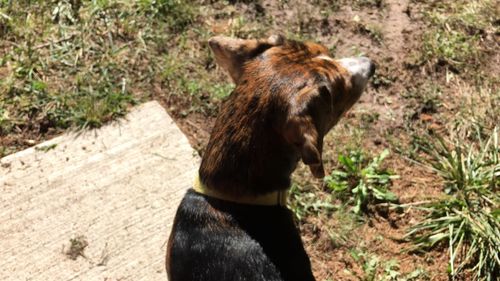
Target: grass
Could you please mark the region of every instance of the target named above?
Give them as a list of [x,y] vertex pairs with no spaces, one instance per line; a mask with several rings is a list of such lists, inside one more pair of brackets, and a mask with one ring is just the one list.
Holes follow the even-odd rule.
[[[160,57],[171,41],[175,42],[197,19],[198,7],[184,0],[165,0],[117,1],[105,0],[83,1],[78,0],[36,1],[13,1],[1,0],[0,5],[0,31],[4,39],[0,44],[0,137],[4,138],[1,144],[0,157],[33,142],[24,140],[37,139],[56,134],[67,129],[95,128],[125,114],[130,106],[152,96],[163,83],[164,66],[168,66],[169,56]],[[215,98],[222,99],[231,88],[225,84],[203,84],[198,87],[188,85],[181,89],[194,95],[201,95],[199,88],[207,88]]]
[[170,31],[177,32],[185,30],[189,25],[193,23],[196,15],[196,9],[194,5],[189,5],[189,2],[186,0],[140,0],[136,2],[139,6],[139,10],[145,13],[149,16],[156,18],[165,22],[168,27]]
[[317,197],[313,186],[308,186],[304,187],[296,183],[294,183],[290,189],[289,194],[288,206],[292,211],[295,215],[296,219],[300,222],[307,216],[316,215],[320,213],[330,213],[339,208],[340,207],[335,205],[330,199],[322,199]]
[[330,239],[331,244],[333,248],[345,248],[355,244],[359,243],[358,239],[351,234],[356,231],[363,225],[364,221],[358,215],[353,213],[347,208],[343,206],[338,206],[336,210],[331,215],[331,220],[336,222],[333,226],[327,229],[328,235]]
[[429,29],[424,34],[422,39],[421,58],[422,62],[428,62],[444,66],[455,72],[460,72],[474,70],[465,67],[472,64],[476,65],[482,62],[485,56],[484,48],[489,48],[495,44],[491,39],[488,39],[490,35],[498,32],[498,26],[495,22],[498,18],[497,10],[495,7],[497,1],[483,0],[474,0],[470,1],[462,0],[457,1],[424,1],[431,7],[425,11],[425,15],[429,25]]
[[498,252],[500,245],[500,197],[499,193],[500,181],[500,150],[498,129],[496,127],[488,139],[484,140],[479,136],[480,141],[475,145],[466,147],[457,141],[451,148],[442,138],[436,136],[434,141],[421,140],[421,147],[425,156],[419,160],[430,167],[444,179],[444,190],[447,196],[425,205],[423,209],[428,212],[425,218],[411,227],[406,236],[414,242],[414,250],[426,250],[439,245],[447,245],[449,254],[449,274],[453,280],[469,272],[473,275],[474,280],[497,280],[500,267],[500,260]]
[[355,6],[362,7],[370,7],[383,8],[385,4],[384,5],[384,0],[354,0],[356,1],[351,1]]
[[384,38],[382,27],[377,25],[371,24],[365,24],[357,22],[357,27],[356,27],[359,32],[363,34],[367,34],[372,40],[378,44],[383,44]]
[[496,89],[494,85],[485,82],[479,87],[471,87],[461,83],[457,89],[458,97],[457,102],[460,106],[457,106],[456,113],[450,121],[450,130],[453,134],[451,138],[459,139],[469,141],[477,142],[481,139],[483,139],[492,134],[493,130],[500,122],[500,92]]
[[402,281],[431,280],[425,270],[418,268],[406,274],[401,273],[399,263],[396,259],[383,260],[378,256],[372,253],[369,253],[366,249],[360,248],[354,248],[349,251],[350,256],[358,263],[360,264],[363,272],[363,276],[358,276],[359,280],[366,281]]
[[[113,39],[112,28],[116,28],[117,20],[111,7],[96,7],[107,1],[94,1],[81,8],[87,10],[78,16],[68,1],[58,1],[52,6],[20,1],[1,12],[9,14],[14,27],[6,37],[12,45],[0,61],[6,73],[0,87],[0,103],[3,113],[1,133],[6,134],[13,130],[21,131],[35,127],[43,133],[52,128],[85,127],[95,127],[124,113],[128,105],[134,103],[134,98],[129,89],[131,82],[126,65],[121,60],[125,49],[119,40]],[[96,37],[96,29],[109,34],[108,40]],[[111,12],[109,16],[102,13],[107,9]],[[42,6],[41,15],[34,14]],[[40,30],[38,26],[44,26],[45,30]],[[109,24],[111,28],[103,28]]]
[[340,166],[338,170],[333,170],[329,176],[325,177],[325,184],[332,192],[335,197],[347,204],[352,206],[352,211],[356,214],[366,213],[369,212],[369,205],[382,202],[397,202],[397,196],[389,190],[389,188],[392,180],[398,177],[385,169],[381,168],[382,161],[389,155],[389,150],[384,150],[379,156],[369,159],[360,151],[351,151],[345,155],[340,155],[338,159]]

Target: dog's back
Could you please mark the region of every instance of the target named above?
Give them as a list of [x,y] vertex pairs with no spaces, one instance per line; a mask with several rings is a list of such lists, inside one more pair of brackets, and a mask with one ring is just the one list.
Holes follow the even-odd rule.
[[289,280],[314,280],[309,261],[293,221],[292,213],[286,208],[281,206],[262,206],[238,204],[207,197],[189,190],[180,205],[175,219],[174,228],[169,243],[169,281],[197,281],[201,280],[210,281],[223,281],[264,280],[268,281]]

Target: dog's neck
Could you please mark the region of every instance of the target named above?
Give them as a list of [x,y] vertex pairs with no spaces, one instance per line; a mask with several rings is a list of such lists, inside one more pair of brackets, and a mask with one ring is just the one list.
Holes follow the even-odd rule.
[[280,130],[284,123],[287,110],[285,101],[280,101],[278,96],[261,96],[257,94],[240,94],[241,89],[237,88],[222,107],[211,134],[210,140],[202,158],[199,174],[201,180],[207,187],[233,196],[244,195],[260,195],[279,190],[284,190],[290,187],[290,177],[300,158],[296,148],[285,140]]

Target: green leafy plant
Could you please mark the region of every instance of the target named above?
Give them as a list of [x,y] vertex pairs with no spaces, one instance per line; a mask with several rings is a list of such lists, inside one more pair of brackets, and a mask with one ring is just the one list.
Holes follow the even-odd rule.
[[348,204],[353,205],[352,211],[357,214],[368,211],[368,205],[377,202],[397,202],[397,196],[388,189],[392,180],[399,177],[380,167],[384,159],[389,155],[389,151],[385,150],[378,156],[368,160],[360,150],[350,152],[346,155],[340,155],[338,159],[340,165],[339,169],[332,171],[330,176],[325,177],[326,186],[331,189],[335,196]]
[[500,197],[499,193],[500,179],[500,148],[498,140],[498,129],[496,128],[486,142],[479,137],[479,144],[466,146],[457,142],[450,148],[441,137],[437,136],[433,141],[426,139],[420,139],[420,148],[425,154],[417,160],[429,166],[443,178],[446,196],[440,200],[427,204],[423,208],[427,213],[424,219],[410,228],[406,236],[415,244],[413,250],[426,250],[438,245],[448,245],[449,253],[449,272],[451,277],[455,278],[467,270],[473,272],[474,280],[497,280],[500,264],[499,252],[500,246]]
[[350,255],[356,262],[360,264],[364,275],[359,278],[360,280],[367,281],[397,281],[430,280],[428,274],[419,267],[411,272],[404,274],[400,272],[400,268],[398,260],[393,259],[386,261],[382,260],[379,256],[367,252],[363,249],[358,249],[354,248],[349,251]]

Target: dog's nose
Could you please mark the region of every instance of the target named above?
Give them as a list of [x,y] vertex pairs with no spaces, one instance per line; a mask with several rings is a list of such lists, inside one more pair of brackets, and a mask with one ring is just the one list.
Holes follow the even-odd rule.
[[377,68],[375,63],[371,61],[370,60],[370,65],[369,76],[371,77],[375,74],[376,68]]

